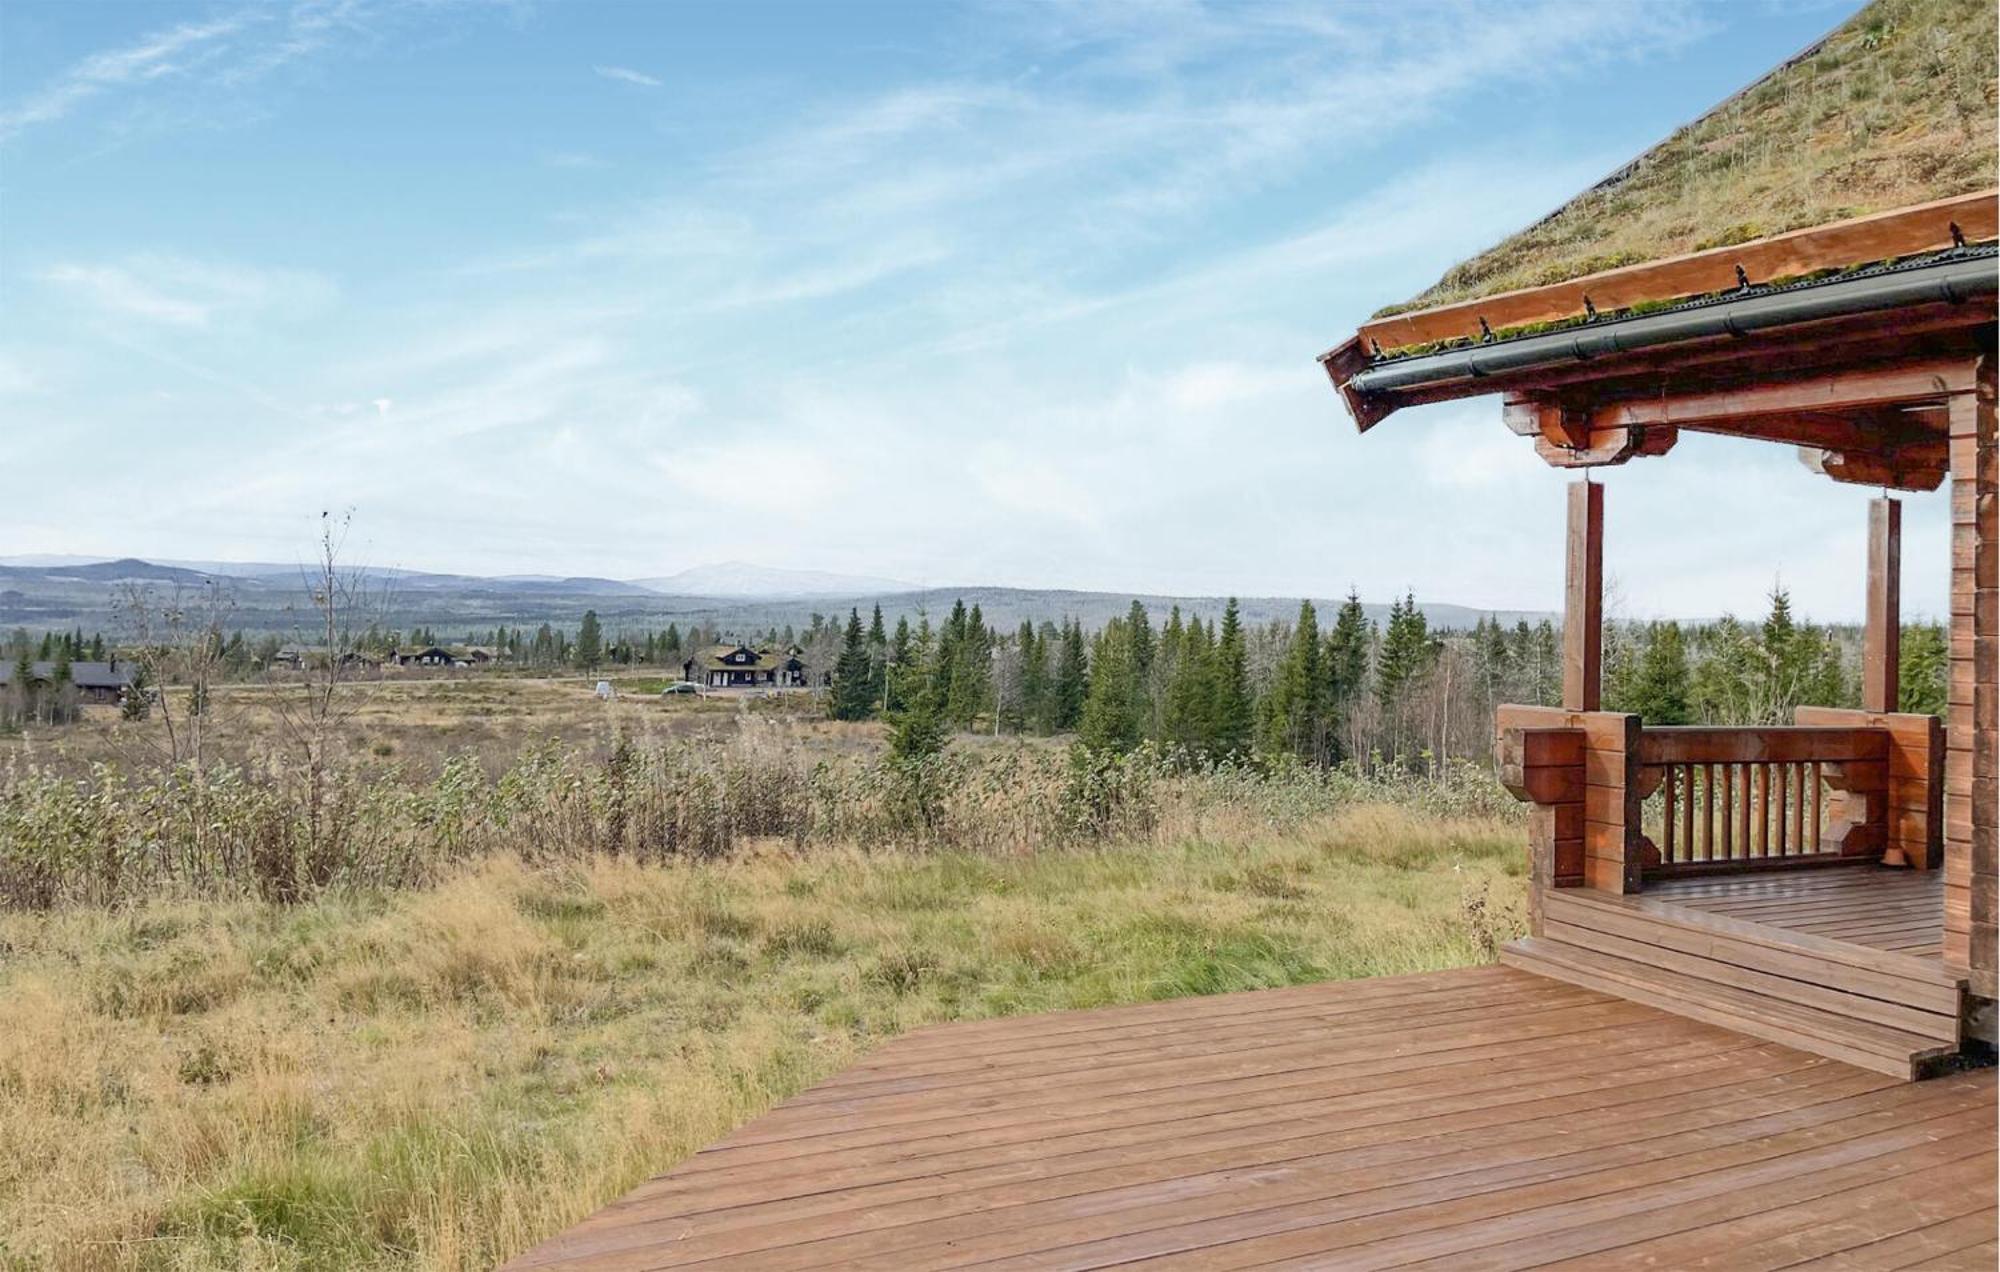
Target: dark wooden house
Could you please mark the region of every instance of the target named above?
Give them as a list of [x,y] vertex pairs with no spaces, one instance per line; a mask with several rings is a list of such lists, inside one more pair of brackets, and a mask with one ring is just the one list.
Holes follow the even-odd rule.
[[683,680],[711,688],[802,687],[807,683],[807,674],[801,651],[796,645],[783,651],[728,643],[709,646],[683,662]]
[[[103,661],[78,661],[70,663],[69,676],[80,701],[103,704],[117,704],[135,683],[139,664],[114,658]],[[50,659],[31,663],[33,683],[39,688],[54,684],[57,664]],[[11,686],[15,669],[12,663],[0,659],[0,690]]]

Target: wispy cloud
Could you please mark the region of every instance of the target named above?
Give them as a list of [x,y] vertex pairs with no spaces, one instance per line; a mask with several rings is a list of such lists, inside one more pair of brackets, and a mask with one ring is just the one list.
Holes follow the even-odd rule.
[[658,88],[663,86],[664,80],[631,68],[614,65],[599,65],[593,67],[594,73],[600,77],[610,80],[647,88]]
[[95,53],[74,65],[57,79],[11,108],[0,110],[0,141],[11,137],[29,127],[61,119],[89,99],[114,88],[174,77],[211,61],[221,45],[244,28],[245,18],[239,15],[204,23],[180,25],[151,35],[122,48]]
[[332,298],[336,289],[328,278],[308,271],[260,268],[160,254],[138,254],[109,263],[60,262],[40,272],[40,280],[108,316],[176,327],[201,328],[224,316],[294,316],[319,308]]
[[74,115],[95,99],[129,95],[146,102],[140,131],[202,117],[201,107],[251,90],[281,69],[336,48],[363,43],[390,28],[439,8],[452,7],[466,0],[432,0],[411,6],[391,0],[269,0],[242,4],[209,20],[184,23],[150,33],[126,45],[98,51],[77,61],[11,105],[0,106],[0,142]]

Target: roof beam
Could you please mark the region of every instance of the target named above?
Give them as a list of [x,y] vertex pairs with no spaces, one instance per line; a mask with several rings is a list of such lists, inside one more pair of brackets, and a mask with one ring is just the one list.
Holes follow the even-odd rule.
[[1943,358],[1760,381],[1731,387],[1678,392],[1664,386],[1658,393],[1596,402],[1591,407],[1592,424],[1598,427],[1663,424],[1692,428],[1714,427],[1757,416],[1803,416],[1860,409],[1942,403],[1950,395],[1974,391],[1972,358]]

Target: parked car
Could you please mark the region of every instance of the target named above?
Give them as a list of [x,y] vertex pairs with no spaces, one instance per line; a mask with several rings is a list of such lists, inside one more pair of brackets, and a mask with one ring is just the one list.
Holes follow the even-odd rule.
[[661,690],[661,697],[690,695],[699,696],[701,692],[700,688],[692,682],[683,681],[670,684]]

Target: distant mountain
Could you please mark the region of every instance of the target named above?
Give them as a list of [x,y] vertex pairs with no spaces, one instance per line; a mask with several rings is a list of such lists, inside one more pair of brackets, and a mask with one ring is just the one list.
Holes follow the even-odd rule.
[[884,596],[917,591],[916,585],[891,579],[843,575],[819,571],[771,568],[738,562],[694,567],[672,575],[634,580],[638,585],[660,594],[675,596],[778,599],[783,598]]
[[0,578],[25,581],[80,582],[112,584],[135,581],[200,583],[209,576],[199,571],[164,565],[131,558],[116,560],[34,566],[0,566]]
[[[1184,615],[1220,619],[1225,598],[975,586],[918,588],[897,580],[726,563],[635,581],[573,576],[524,575],[489,577],[376,568],[366,569],[369,619],[397,629],[424,626],[469,639],[498,625],[574,627],[592,609],[610,632],[696,625],[741,637],[810,624],[814,612],[837,616],[879,603],[890,625],[900,618],[942,620],[958,599],[980,607],[985,622],[1001,630],[1068,617],[1095,629],[1139,599],[1158,624],[1177,605]],[[16,627],[118,631],[125,620],[125,586],[133,581],[158,590],[213,581],[220,584],[229,612],[228,625],[250,633],[294,631],[307,602],[300,565],[93,559],[41,556],[0,558],[0,630]],[[1539,611],[1485,610],[1432,601],[1418,602],[1435,629],[1466,629],[1489,612],[1505,623],[1555,617]],[[1294,618],[1299,598],[1242,596],[1240,614],[1250,625]],[[1314,598],[1324,624],[1330,622],[1339,597]],[[1388,607],[1369,603],[1368,617],[1383,622]]]

